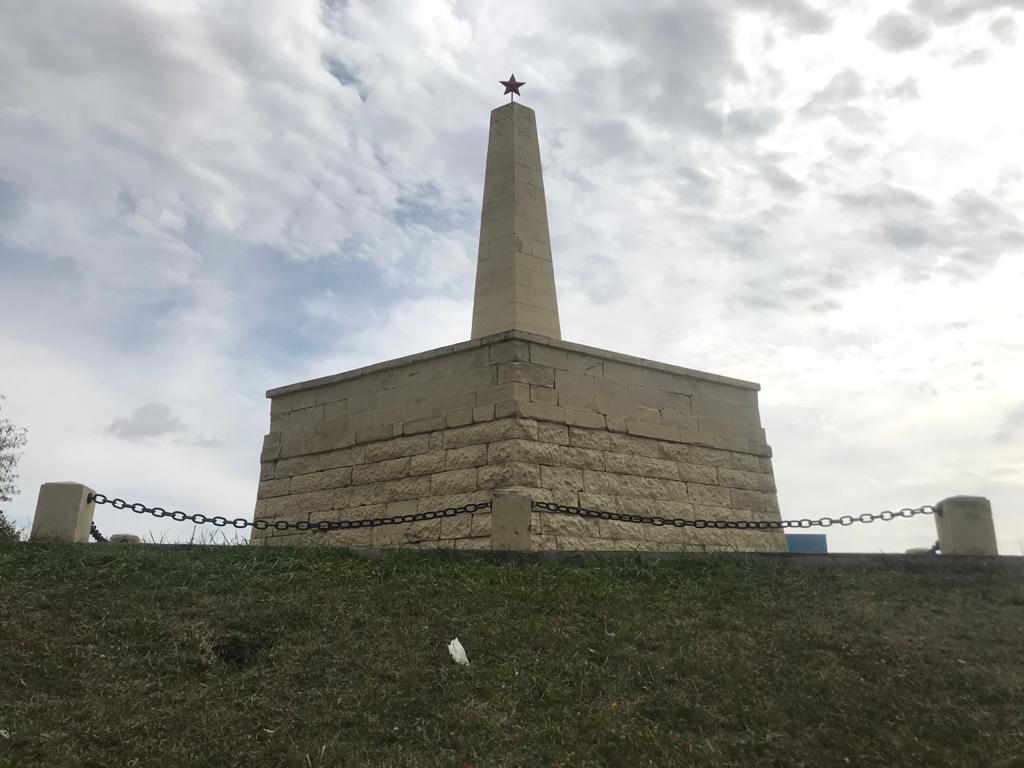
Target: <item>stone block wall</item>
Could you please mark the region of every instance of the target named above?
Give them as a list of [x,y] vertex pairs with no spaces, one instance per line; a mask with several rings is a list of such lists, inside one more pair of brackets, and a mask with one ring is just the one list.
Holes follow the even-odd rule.
[[[757,410],[757,385],[517,332],[510,332],[362,369],[271,391],[271,430],[265,439],[256,518],[271,521],[369,518],[436,509],[485,500],[501,489],[521,489],[535,499],[602,510],[710,519],[779,519],[770,455]],[[591,520],[535,511],[530,527],[533,548],[586,549],[708,549],[785,550],[782,533],[681,529]],[[355,546],[490,547],[489,511],[440,520],[328,533],[265,533],[253,539]]]

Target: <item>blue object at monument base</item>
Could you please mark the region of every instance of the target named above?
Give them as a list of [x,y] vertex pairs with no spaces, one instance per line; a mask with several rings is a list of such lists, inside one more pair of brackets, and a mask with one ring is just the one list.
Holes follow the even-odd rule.
[[804,553],[827,553],[827,538],[825,534],[792,534],[786,533],[785,538],[789,552]]

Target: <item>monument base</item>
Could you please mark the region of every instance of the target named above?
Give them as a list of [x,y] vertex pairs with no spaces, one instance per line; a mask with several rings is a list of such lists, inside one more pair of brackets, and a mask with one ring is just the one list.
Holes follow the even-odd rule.
[[[712,520],[780,520],[771,460],[757,406],[759,385],[515,331],[511,331],[348,372],[271,390],[271,426],[264,445],[255,520],[350,520],[408,514],[485,501],[509,491],[527,494],[534,500],[605,511]],[[782,532],[679,528],[577,518],[535,510],[530,518],[531,549],[596,550],[691,550],[786,551]],[[254,542],[320,544],[347,547],[491,548],[491,511],[428,521],[330,532],[253,531]]]

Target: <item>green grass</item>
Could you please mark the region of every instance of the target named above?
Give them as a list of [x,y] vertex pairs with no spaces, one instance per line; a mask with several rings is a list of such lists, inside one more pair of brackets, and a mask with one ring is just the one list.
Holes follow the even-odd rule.
[[[0,547],[0,731],[0,766],[688,766],[1024,766],[1024,571],[1000,561],[983,564],[942,559],[941,568],[903,559],[881,567],[792,568],[725,557],[693,556],[653,566],[616,562],[584,564],[515,564],[402,553],[372,561],[334,550],[243,547],[76,546],[9,544]],[[455,666],[445,647],[457,635],[468,652],[470,667]]]

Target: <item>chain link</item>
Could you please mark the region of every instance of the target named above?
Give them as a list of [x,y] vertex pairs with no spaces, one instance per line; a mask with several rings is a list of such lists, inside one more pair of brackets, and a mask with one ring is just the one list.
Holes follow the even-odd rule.
[[[251,521],[244,518],[228,519],[220,515],[211,517],[200,513],[190,515],[180,511],[169,512],[161,507],[148,507],[140,503],[129,503],[119,498],[111,499],[101,493],[89,494],[88,501],[97,504],[108,504],[117,509],[128,509],[137,514],[150,514],[158,518],[169,518],[177,522],[191,521],[196,524],[210,524],[220,527],[230,526],[240,530],[250,527],[258,531],[268,530],[285,531],[289,530],[322,532],[418,522],[470,513],[491,508],[491,502],[487,501],[425,512],[355,520],[311,521],[271,521],[261,520]],[[93,527],[93,537],[101,534]]]
[[90,525],[90,534],[96,542],[105,543],[109,540],[99,531],[94,522]]
[[857,523],[870,523],[877,520],[888,521],[898,518],[911,518],[917,515],[934,514],[935,508],[929,504],[916,508],[904,508],[894,512],[888,510],[877,513],[864,513],[858,516],[844,515],[838,518],[824,517],[818,519],[778,520],[753,521],[749,520],[716,520],[672,518],[600,511],[546,502],[533,501],[532,508],[536,510],[579,517],[660,526],[670,526],[679,528],[761,530],[822,527],[827,528],[834,525],[847,526]]

